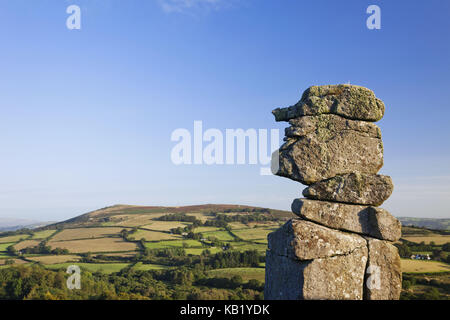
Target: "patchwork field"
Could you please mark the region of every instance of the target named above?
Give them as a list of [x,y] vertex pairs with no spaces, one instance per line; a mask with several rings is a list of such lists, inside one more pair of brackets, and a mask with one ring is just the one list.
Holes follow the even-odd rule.
[[101,228],[86,228],[66,229],[61,231],[51,238],[51,242],[57,241],[61,241],[82,239],[99,238],[104,237],[115,236],[119,236],[120,231],[124,228],[104,227]]
[[187,239],[185,240],[178,240],[166,241],[152,242],[148,242],[145,244],[147,248],[151,249],[166,248],[177,248],[187,247],[185,248],[194,247],[202,247],[202,243],[201,242],[196,240]]
[[102,224],[104,225],[111,226],[137,227],[139,227],[153,222],[157,218],[165,214],[166,213],[154,213],[150,214],[131,214],[117,215],[110,218],[108,222]]
[[0,253],[2,253],[2,252],[6,254],[6,251],[7,247],[8,247],[15,244],[14,242],[10,243],[0,243]]
[[411,273],[424,273],[441,272],[450,271],[450,265],[445,263],[435,261],[417,260],[405,259],[401,259],[402,272]]
[[258,280],[264,283],[265,273],[265,268],[226,268],[224,269],[215,269],[208,272],[209,277],[227,278],[231,278],[237,275],[241,276],[244,281],[248,281],[252,279]]
[[132,234],[131,237],[137,240],[144,239],[147,241],[158,241],[165,240],[182,239],[181,235],[172,234],[164,232],[153,231],[143,230],[138,230],[137,232]]
[[40,242],[39,240],[24,240],[14,245],[14,247],[16,250],[20,250],[25,248],[38,246]]
[[221,241],[232,241],[236,239],[227,231],[214,231],[212,232],[206,232],[202,233],[204,237],[208,238],[209,237],[213,237]]
[[275,230],[275,228],[248,228],[250,229],[245,229],[233,230],[233,234],[244,240],[256,240],[267,239],[267,235]]
[[[127,267],[131,265],[127,263],[77,263],[75,264],[81,268],[81,270],[86,270],[90,272],[101,272],[107,274],[118,272]],[[65,271],[67,267],[74,263],[62,263],[60,264],[47,265],[46,268],[50,269],[57,270],[61,269]]]
[[5,243],[11,243],[18,242],[18,241],[27,239],[30,237],[27,233],[26,235],[17,235],[4,237],[0,237],[0,244]]
[[428,243],[433,242],[437,245],[441,245],[450,242],[450,236],[443,235],[423,236],[415,235],[411,235],[413,236],[403,236],[402,238],[409,241],[417,243],[425,242],[425,244],[430,244]]
[[41,231],[34,233],[31,239],[45,239],[50,237],[51,236],[55,233],[56,233],[56,230],[43,230],[45,231]]
[[22,264],[26,264],[27,262],[21,259],[0,259],[0,266],[4,266],[6,265],[6,261],[8,260],[12,260],[14,261],[14,265]]
[[154,270],[161,270],[169,268],[167,266],[152,264],[143,264],[142,262],[138,262],[132,267],[134,271],[135,270],[141,271]]
[[159,231],[169,231],[174,228],[179,228],[179,227],[183,228],[187,226],[189,223],[173,221],[154,221],[149,224],[142,226],[142,228],[150,230]]
[[126,242],[120,238],[100,238],[96,239],[77,240],[61,241],[57,242],[55,241],[51,241],[47,244],[53,249],[57,248],[66,249],[71,253],[102,252],[134,251],[137,249],[137,244],[130,242]]
[[46,255],[42,256],[39,256],[27,257],[27,259],[32,261],[39,262],[46,265],[57,264],[68,262],[74,262],[78,261],[81,257],[74,255],[50,255],[44,256]]

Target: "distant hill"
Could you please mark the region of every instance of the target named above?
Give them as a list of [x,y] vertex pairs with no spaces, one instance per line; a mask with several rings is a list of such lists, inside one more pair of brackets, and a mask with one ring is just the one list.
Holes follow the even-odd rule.
[[1,218],[0,216],[0,232],[11,231],[13,231],[25,228],[32,229],[45,226],[46,225],[53,223],[54,222],[42,222],[34,220],[26,219],[22,219],[5,217]]
[[424,218],[402,217],[398,218],[401,222],[403,226],[413,226],[426,228],[436,230],[446,230],[450,231],[450,219],[444,219]]
[[269,217],[281,220],[287,220],[296,216],[292,212],[280,210],[242,205],[218,204],[208,204],[172,207],[156,206],[142,206],[118,204],[112,206],[101,208],[61,222],[51,224],[39,229],[67,228],[71,228],[95,226],[114,221],[128,215],[149,215],[179,213],[188,214],[194,212],[201,213],[205,215],[217,213],[229,213],[233,212],[240,213],[262,212]]

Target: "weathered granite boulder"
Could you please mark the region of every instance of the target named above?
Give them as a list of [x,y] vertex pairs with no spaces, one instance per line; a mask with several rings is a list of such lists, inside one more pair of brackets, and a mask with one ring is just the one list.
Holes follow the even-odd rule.
[[375,238],[393,241],[397,241],[401,236],[401,224],[399,220],[394,217],[387,211],[381,208],[332,202],[321,201],[305,199],[295,199],[292,204],[292,212],[302,218],[334,229],[348,231],[370,236]]
[[322,115],[298,120],[291,123],[303,122],[302,127],[293,126],[287,129],[286,141],[274,155],[272,159],[272,170],[276,175],[283,176],[307,185],[340,175],[356,172],[360,172],[364,174],[376,174],[383,165],[383,146],[378,127],[373,124],[361,124],[360,121],[349,120],[338,116]]
[[338,231],[307,221],[299,219],[291,219],[280,228],[268,235],[268,249],[280,255],[299,260],[308,260],[348,254],[358,248],[366,247],[366,240],[362,237],[358,235]]
[[313,86],[307,89],[303,94],[301,100],[294,105],[287,108],[278,108],[272,111],[275,117],[276,121],[285,121],[302,116],[324,114],[330,113],[340,115],[346,118],[369,121],[378,121],[383,117],[385,109],[384,103],[380,99],[376,98],[374,92],[366,88],[358,86],[345,84],[337,85]]
[[280,229],[269,235],[268,249],[266,256],[266,266],[265,299],[283,299],[287,300],[308,299],[346,299],[359,300],[363,298],[364,276],[367,259],[367,241],[361,237],[333,230],[297,219],[293,219],[287,223]]
[[375,124],[370,122],[354,120],[350,120],[334,114],[322,114],[324,115],[306,116],[289,120],[290,127],[285,129],[285,135],[288,137],[301,137],[314,132],[321,133],[326,136],[328,132],[324,132],[325,129],[335,134],[343,131],[350,130],[355,131],[363,135],[370,137],[379,138],[381,139],[381,129]]
[[400,297],[402,281],[401,262],[397,248],[388,242],[375,239],[368,238],[368,260],[365,283],[365,295],[364,299],[371,300],[398,300]]
[[303,195],[308,198],[312,199],[333,201],[357,204],[379,206],[392,195],[393,185],[391,178],[389,176],[379,175],[373,175],[357,173],[351,173],[349,174],[341,175],[314,183],[307,188],[303,190]]

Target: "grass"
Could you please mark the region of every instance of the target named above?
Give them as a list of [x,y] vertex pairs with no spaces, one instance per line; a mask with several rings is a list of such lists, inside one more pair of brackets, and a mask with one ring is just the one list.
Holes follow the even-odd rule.
[[[11,259],[14,260],[14,264],[16,265],[21,264],[26,264],[27,262],[21,259]],[[0,266],[1,266],[5,265],[5,261],[8,259],[0,259]]]
[[140,271],[157,270],[161,270],[169,268],[167,266],[152,264],[143,264],[142,262],[138,262],[132,267],[134,271],[135,270]]
[[53,235],[56,231],[57,230],[43,230],[45,231],[41,231],[34,233],[31,239],[44,239],[48,238]]
[[74,240],[81,239],[98,238],[110,236],[118,236],[120,232],[123,228],[111,227],[104,227],[100,228],[84,228],[66,229],[60,232],[54,236],[51,240],[53,241],[57,241]]
[[442,262],[433,261],[417,260],[405,259],[401,259],[402,272],[409,273],[422,273],[441,272],[450,271],[450,265]]
[[196,240],[189,239],[187,240],[175,240],[169,241],[149,242],[145,243],[145,246],[150,249],[167,248],[179,247],[183,247],[183,243],[184,243],[189,247],[202,247],[202,243]]
[[4,252],[5,255],[6,253],[6,248],[10,246],[15,244],[14,242],[12,243],[0,243],[0,253]]
[[186,253],[186,254],[197,255],[201,255],[204,250],[208,249],[211,253],[212,254],[219,253],[217,252],[222,252],[222,250],[221,248],[213,247],[208,248],[204,247],[205,248],[189,248],[185,249]]
[[17,242],[23,240],[27,239],[31,236],[27,234],[23,234],[25,235],[17,235],[4,237],[0,237],[0,244],[5,243]]
[[133,251],[135,251],[137,248],[136,244],[131,242],[126,242],[120,238],[100,238],[96,239],[77,240],[69,241],[61,241],[57,242],[52,240],[48,244],[53,248],[51,249],[57,248],[68,249],[70,253],[103,252]]
[[248,229],[234,230],[232,231],[235,235],[244,240],[262,240],[267,239],[267,235],[275,230],[276,229],[270,228],[250,228]]
[[36,262],[40,262],[45,265],[58,264],[64,263],[72,261],[77,261],[81,258],[80,257],[75,255],[49,255],[45,256],[39,256],[27,257],[27,259]]
[[164,213],[160,213],[158,214],[127,214],[117,215],[110,217],[111,221],[104,223],[103,225],[113,226],[136,227],[144,226],[145,225],[153,222],[153,218],[154,219],[160,216],[164,215]]
[[218,231],[221,229],[217,227],[205,227],[201,226],[203,227],[198,227],[194,229],[194,233],[200,233],[209,232]]
[[142,227],[143,228],[151,230],[160,231],[169,231],[174,228],[179,228],[177,227],[185,228],[189,223],[174,221],[154,221]]
[[82,271],[86,270],[90,272],[96,272],[101,271],[102,273],[109,274],[120,271],[131,264],[125,263],[61,263],[59,264],[46,265],[45,267],[49,269],[56,270],[63,269],[64,271],[68,269],[66,268],[71,265],[76,265],[80,267]]
[[267,248],[267,244],[262,244],[247,242],[233,242],[232,244],[233,250],[245,251],[252,250],[257,250],[261,252],[265,252]]
[[236,275],[241,276],[244,281],[248,281],[254,279],[264,282],[265,278],[265,268],[226,268],[222,269],[216,269],[208,271],[208,277],[226,278],[230,278]]
[[143,238],[147,241],[155,241],[166,240],[179,239],[183,238],[179,235],[155,231],[143,230],[139,230],[135,233],[131,234],[131,237],[135,239],[135,240],[139,240]]
[[409,235],[402,238],[404,239],[413,242],[417,243],[424,242],[428,245],[431,241],[435,242],[436,245],[441,245],[450,242],[450,237],[448,234],[447,236],[443,235],[421,236],[415,235],[409,236]]
[[218,239],[220,241],[233,241],[236,239],[227,231],[215,231],[211,232],[204,232],[203,235],[205,237],[214,237]]
[[40,242],[39,240],[24,240],[14,245],[14,247],[16,250],[20,250],[25,248],[38,246]]

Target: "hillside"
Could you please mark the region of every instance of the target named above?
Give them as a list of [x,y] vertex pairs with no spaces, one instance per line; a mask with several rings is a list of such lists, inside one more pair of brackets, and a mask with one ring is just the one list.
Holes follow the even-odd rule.
[[450,232],[450,219],[444,219],[424,218],[402,217],[398,218],[401,222],[403,226],[413,226],[420,227],[437,230],[449,230]]
[[[80,215],[71,219],[31,230],[20,230],[13,232],[0,233],[0,272],[8,272],[18,266],[22,268],[39,268],[33,271],[39,274],[46,272],[60,272],[67,277],[65,271],[69,265],[77,264],[88,279],[91,275],[99,278],[95,281],[105,281],[104,275],[109,277],[111,283],[123,283],[131,280],[127,275],[137,275],[141,277],[150,277],[157,282],[153,285],[164,287],[156,293],[148,293],[148,288],[139,294],[128,298],[180,298],[194,297],[198,299],[255,299],[261,297],[265,272],[265,254],[267,246],[267,235],[295,216],[290,212],[249,206],[207,204],[203,205],[176,207],[119,205],[110,206]],[[415,285],[413,281],[418,273],[437,273],[434,283],[445,286],[449,278],[448,250],[449,232],[404,226],[402,240],[397,244],[401,254],[403,271],[409,273],[411,284],[405,292],[409,298],[423,298],[428,291],[426,284]],[[432,261],[411,259],[412,255],[432,256]],[[437,288],[438,292],[448,298],[448,291]],[[115,289],[128,292],[129,288],[120,287]],[[72,297],[70,292],[66,292],[68,298]]]

